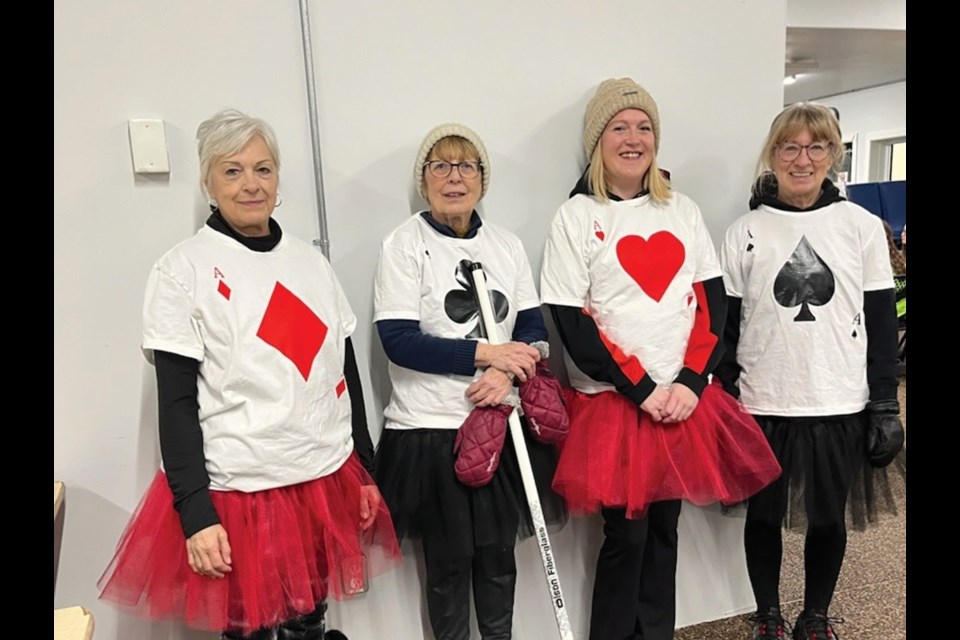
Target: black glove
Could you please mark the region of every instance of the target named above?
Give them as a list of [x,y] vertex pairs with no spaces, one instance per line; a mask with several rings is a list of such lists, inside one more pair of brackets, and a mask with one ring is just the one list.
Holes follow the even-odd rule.
[[904,439],[904,429],[899,416],[900,412],[899,401],[891,399],[871,402],[867,404],[868,416],[868,423],[866,435],[866,449],[871,467],[882,468],[890,464],[903,447]]

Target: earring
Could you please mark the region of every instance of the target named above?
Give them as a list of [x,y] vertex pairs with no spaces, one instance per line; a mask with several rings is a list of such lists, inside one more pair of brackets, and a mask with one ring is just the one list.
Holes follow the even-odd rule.
[[208,199],[208,205],[210,209],[212,212],[216,212],[218,209],[218,205],[217,200],[211,197],[209,198]]
[[276,199],[275,208],[281,207],[283,200],[279,192],[278,191],[276,195]]

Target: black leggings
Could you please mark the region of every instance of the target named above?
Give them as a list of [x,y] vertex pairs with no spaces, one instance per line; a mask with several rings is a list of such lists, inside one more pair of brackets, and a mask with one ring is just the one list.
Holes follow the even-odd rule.
[[779,585],[783,547],[782,530],[789,502],[791,506],[791,519],[803,517],[807,523],[804,553],[804,607],[825,613],[831,603],[844,558],[847,538],[845,517],[850,496],[860,501],[859,507],[867,506],[866,496],[858,498],[850,490],[862,470],[866,414],[861,412],[847,415],[798,417],[755,416],[783,469],[783,476],[749,499],[745,529],[745,548],[748,571],[759,611],[779,606]]
[[[749,500],[744,536],[747,567],[759,611],[780,606],[779,587],[782,557],[782,521],[773,522],[753,516],[756,512],[769,513],[771,500],[779,500],[782,507],[781,521],[787,506],[779,488],[783,481],[778,481]],[[806,533],[804,551],[804,608],[826,612],[833,596],[844,558],[847,538],[845,522],[842,515],[834,522],[809,526]]]
[[517,571],[513,546],[487,545],[475,547],[471,556],[450,555],[450,545],[436,536],[424,535],[422,539],[426,571],[428,613],[434,635],[437,640],[469,640],[469,593],[472,582],[474,594],[474,602],[479,630],[484,640],[508,640],[511,636]]

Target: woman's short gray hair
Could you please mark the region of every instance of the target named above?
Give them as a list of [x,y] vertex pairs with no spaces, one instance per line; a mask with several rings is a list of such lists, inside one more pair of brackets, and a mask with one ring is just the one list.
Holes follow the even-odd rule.
[[251,117],[235,109],[225,109],[205,120],[198,126],[197,135],[198,152],[200,168],[200,183],[202,192],[208,196],[207,185],[212,165],[216,159],[239,152],[257,135],[263,138],[272,156],[278,171],[280,167],[280,156],[275,134],[271,126],[263,120]]

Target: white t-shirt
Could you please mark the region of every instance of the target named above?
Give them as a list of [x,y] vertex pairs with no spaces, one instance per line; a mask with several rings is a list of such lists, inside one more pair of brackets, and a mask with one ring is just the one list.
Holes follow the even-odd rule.
[[143,312],[143,351],[150,362],[156,349],[199,360],[198,400],[207,469],[213,490],[256,491],[299,483],[330,474],[340,468],[353,450],[350,400],[343,375],[345,341],[357,324],[355,317],[328,261],[312,247],[285,234],[272,252],[254,252],[233,239],[205,226],[197,234],[174,247],[155,264],[148,279]]
[[[486,340],[479,335],[480,319],[470,275],[460,261],[481,262],[496,315],[501,339],[511,340],[518,311],[540,307],[527,257],[520,240],[513,234],[485,220],[473,238],[456,238],[440,234],[418,214],[408,219],[383,240],[375,285],[374,322],[386,320],[417,320],[423,333],[442,338]],[[402,367],[390,362],[388,369],[393,388],[390,401],[384,412],[387,429],[441,428],[458,429],[473,407],[465,396],[465,390],[480,372],[471,376],[425,373]]]
[[[683,366],[685,351],[694,322],[697,305],[693,284],[721,275],[714,247],[697,204],[682,194],[674,192],[668,201],[658,204],[647,195],[629,200],[603,203],[591,196],[576,195],[561,206],[549,230],[541,275],[541,296],[544,303],[584,308],[601,332],[627,355],[636,356],[653,381],[663,385],[673,383]],[[594,380],[580,371],[566,353],[566,361],[572,387],[587,394],[615,389],[612,385]]]
[[727,294],[742,299],[740,338],[736,356],[742,370],[740,377],[741,400],[751,413],[786,416],[842,415],[862,411],[869,398],[866,370],[867,339],[863,309],[864,291],[888,289],[894,286],[885,233],[880,219],[859,206],[845,201],[807,212],[782,211],[763,205],[738,219],[728,229],[720,254]]

